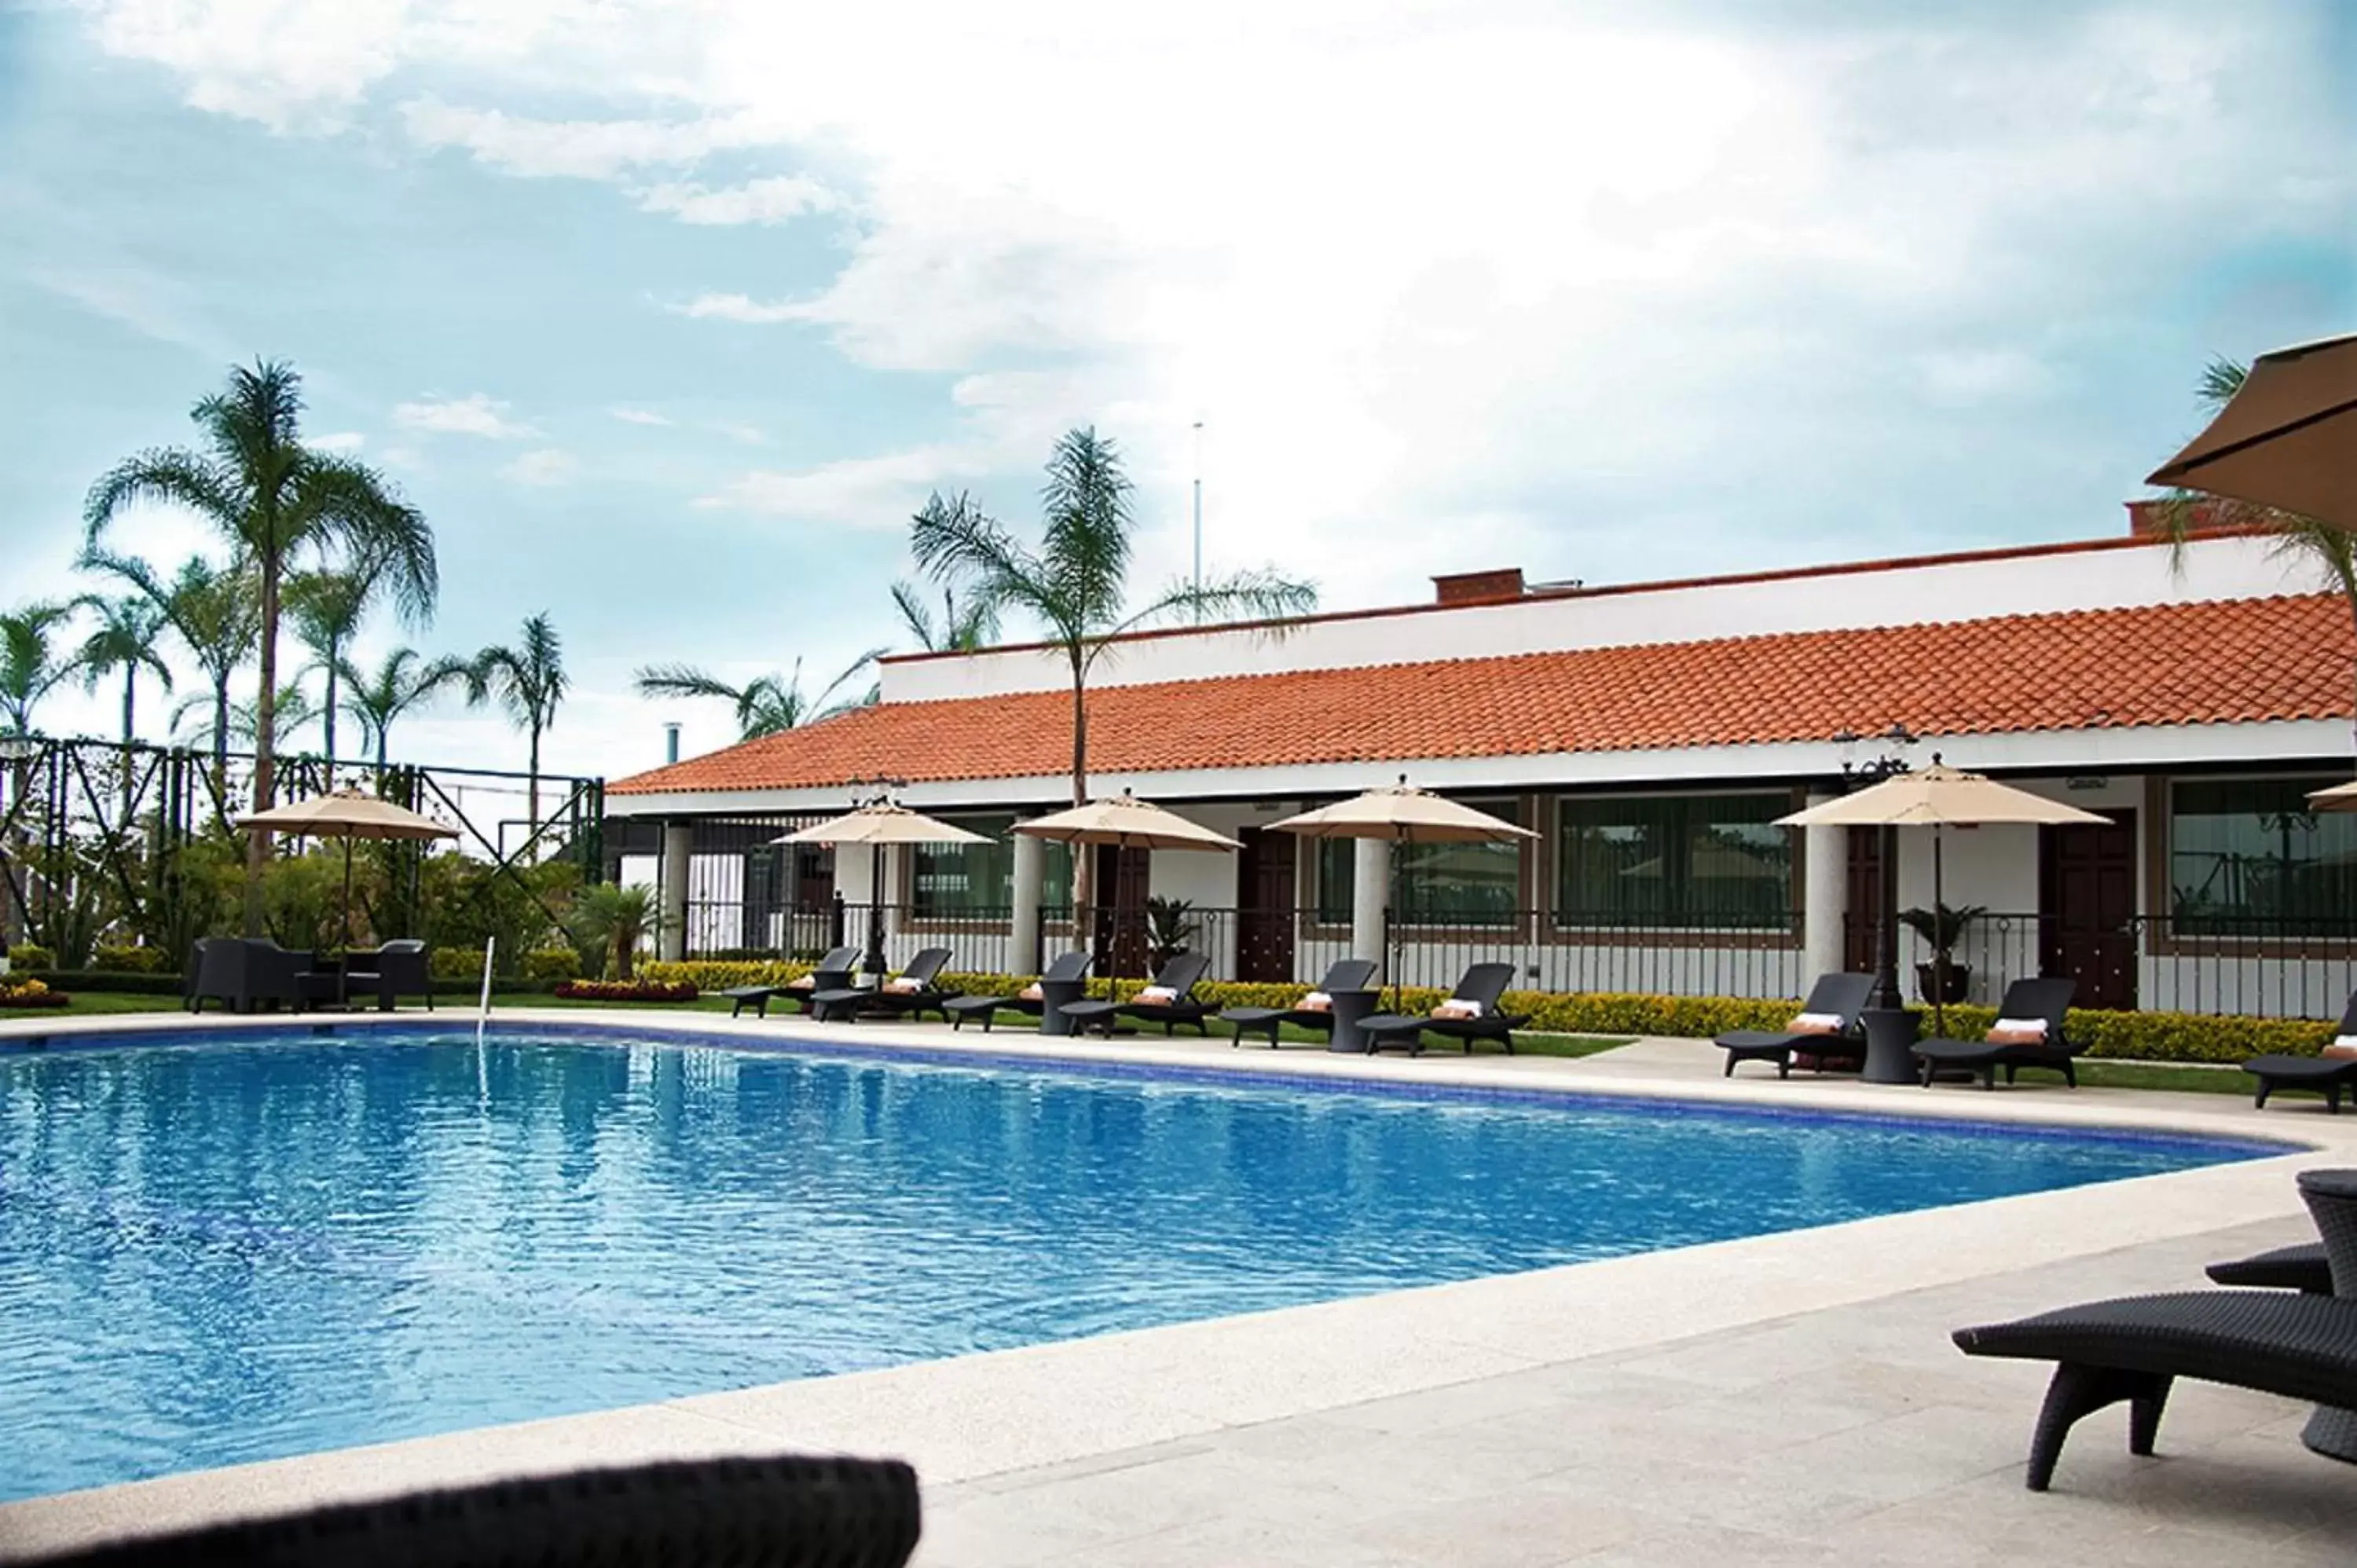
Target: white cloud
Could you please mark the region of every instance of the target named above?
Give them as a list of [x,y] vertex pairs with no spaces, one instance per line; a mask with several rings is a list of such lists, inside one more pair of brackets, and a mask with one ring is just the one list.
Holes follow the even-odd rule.
[[563,483],[572,478],[578,467],[577,460],[562,449],[542,448],[522,453],[500,470],[517,483],[536,487],[549,487]]
[[642,425],[664,427],[674,425],[675,421],[657,412],[631,407],[618,406],[608,410],[612,417],[622,422]]
[[699,295],[683,306],[669,306],[675,312],[691,317],[721,319],[751,324],[768,324],[814,319],[813,306],[806,303],[784,302],[759,302],[743,294],[707,294]]
[[412,100],[402,106],[403,124],[412,139],[427,148],[465,150],[479,162],[518,176],[605,179],[646,166],[688,166],[713,152],[758,145],[765,136],[740,117],[664,122],[640,119],[552,121],[451,105],[430,97]]
[[759,427],[748,424],[726,422],[717,422],[710,427],[715,431],[744,445],[765,446],[769,444],[769,436]]
[[987,471],[989,465],[972,450],[941,447],[925,447],[873,457],[845,459],[798,471],[759,470],[750,472],[697,501],[698,507],[747,511],[885,531],[901,531],[931,489]]
[[839,199],[821,183],[804,177],[776,177],[715,189],[688,182],[655,186],[639,194],[641,209],[675,216],[683,222],[699,225],[773,225],[807,213],[828,211],[839,206]]
[[316,449],[334,453],[350,453],[359,451],[365,446],[366,440],[364,434],[358,432],[336,432],[305,438],[305,445]]
[[538,434],[534,425],[508,418],[509,403],[479,392],[462,398],[427,397],[397,404],[391,414],[395,424],[404,428],[441,434],[466,435],[497,440],[521,439]]

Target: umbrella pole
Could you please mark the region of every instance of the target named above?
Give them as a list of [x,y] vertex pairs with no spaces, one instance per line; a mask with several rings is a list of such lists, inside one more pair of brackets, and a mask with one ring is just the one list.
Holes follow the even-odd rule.
[[871,845],[871,879],[868,942],[866,967],[870,974],[880,978],[884,972],[883,875],[884,851],[880,843]]

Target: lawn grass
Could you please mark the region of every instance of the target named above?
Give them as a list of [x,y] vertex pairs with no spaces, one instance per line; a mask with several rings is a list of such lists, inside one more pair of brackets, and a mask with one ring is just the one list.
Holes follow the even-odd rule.
[[2082,1059],[2076,1065],[2081,1084],[2099,1087],[2245,1095],[2253,1092],[2255,1081],[2243,1072],[2229,1068]]

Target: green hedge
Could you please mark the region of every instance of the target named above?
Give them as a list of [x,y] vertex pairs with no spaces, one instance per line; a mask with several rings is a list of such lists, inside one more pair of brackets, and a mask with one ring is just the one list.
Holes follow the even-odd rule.
[[[2328,1022],[2167,1013],[2072,1010],[2067,1022],[2072,1039],[2085,1041],[2093,1057],[2138,1060],[2235,1064],[2260,1054],[2314,1055],[2334,1036],[2337,1026]],[[1644,994],[1508,992],[1502,1001],[1508,1012],[1530,1014],[1534,1032],[1605,1036],[1639,1036],[1706,1038],[1734,1029],[1781,1027],[1800,1007],[1797,1000],[1670,996]],[[780,984],[811,970],[806,961],[733,960],[648,963],[640,971],[651,979],[694,983],[705,992],[748,984]],[[1222,1006],[1289,1005],[1309,988],[1302,985],[1205,982],[1197,993]],[[1011,994],[1030,983],[1030,977],[954,972],[942,976],[945,987],[979,994]],[[1976,1038],[1996,1022],[1993,1007],[1961,1004],[1944,1010],[1950,1036]],[[1426,1011],[1447,993],[1438,988],[1406,987],[1400,995],[1404,1011]],[[1146,983],[1092,981],[1089,994],[1126,998]],[[1929,1010],[1917,1008],[1926,1035],[1932,1026]]]
[[67,992],[99,992],[126,994],[182,995],[184,983],[179,975],[167,973],[143,973],[121,971],[59,972],[52,970],[32,972],[15,967],[9,979],[38,978],[53,990]]
[[95,948],[91,967],[94,970],[145,974],[154,974],[178,971],[178,966],[164,950],[156,947],[101,945]]
[[47,948],[32,943],[22,943],[10,948],[11,972],[46,972],[55,968],[54,953]]
[[[555,983],[582,978],[581,956],[571,948],[545,948],[529,951],[524,955],[522,967],[522,978],[529,982]],[[478,954],[474,973],[479,978],[480,960]]]

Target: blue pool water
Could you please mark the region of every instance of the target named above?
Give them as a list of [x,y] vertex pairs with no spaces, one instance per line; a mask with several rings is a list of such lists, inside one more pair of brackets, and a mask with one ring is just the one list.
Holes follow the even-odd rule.
[[2273,1154],[2266,1145],[2029,1133],[1649,1104],[1330,1087],[1041,1065],[980,1066],[595,1038],[460,1038],[409,1030],[329,1037],[0,1053],[0,1498],[1542,1266]]

